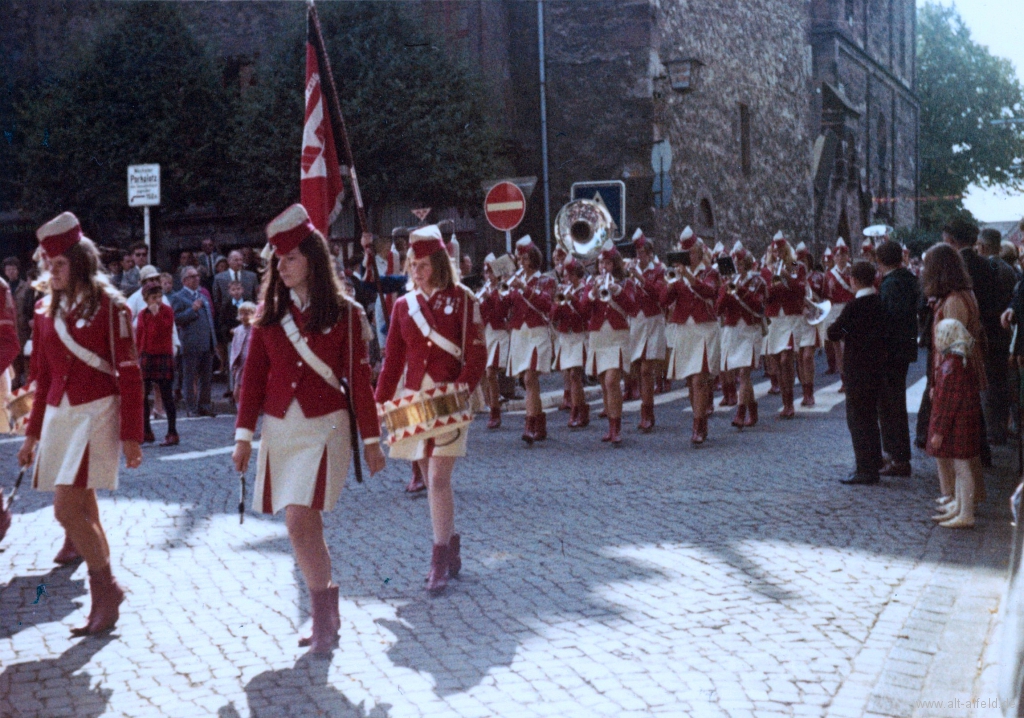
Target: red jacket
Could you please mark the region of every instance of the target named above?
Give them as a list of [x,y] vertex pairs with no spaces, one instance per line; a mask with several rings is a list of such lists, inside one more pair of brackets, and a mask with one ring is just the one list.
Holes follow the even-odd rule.
[[[384,361],[378,380],[375,395],[376,401],[381,404],[394,398],[404,371],[406,389],[419,390],[424,378],[428,373],[435,383],[454,382],[467,384],[472,391],[483,376],[487,358],[486,348],[481,336],[481,319],[478,305],[474,296],[459,284],[448,289],[435,291],[428,299],[419,290],[408,293],[396,301],[385,348]],[[459,359],[448,353],[424,336],[409,313],[409,302],[420,302],[424,317],[437,332],[462,349],[463,357]]]
[[691,316],[697,323],[717,321],[714,306],[719,291],[720,275],[714,267],[703,267],[695,271],[696,281],[691,283],[684,279],[664,284],[660,298],[662,305],[672,307],[668,320],[670,323],[685,324]]
[[775,317],[781,314],[790,315],[802,315],[804,310],[804,303],[807,283],[806,274],[806,267],[802,264],[797,264],[795,273],[791,270],[786,272],[788,282],[773,282],[774,265],[762,269],[762,277],[767,285],[766,317]]
[[[248,434],[250,439],[260,413],[277,418],[284,417],[293,399],[297,400],[305,417],[313,418],[349,408],[349,401],[341,391],[332,387],[303,360],[279,323],[266,326],[253,326],[249,348],[243,371],[243,379],[236,423],[236,436]],[[312,351],[329,366],[337,379],[347,381],[355,405],[354,409],[360,434],[367,444],[380,437],[380,429],[371,385],[361,307],[351,302],[342,310],[340,320],[326,332],[307,333],[303,331],[308,318],[293,302],[290,307],[292,317]]]
[[136,327],[136,343],[140,354],[159,355],[173,355],[173,340],[174,310],[169,306],[162,303],[156,316],[147,308],[142,309],[138,317]]
[[621,285],[621,291],[612,297],[610,301],[603,301],[598,297],[602,284],[599,277],[591,285],[588,291],[584,293],[582,307],[587,317],[589,331],[600,331],[607,320],[613,330],[629,330],[629,317],[635,313],[637,306],[633,291],[632,283],[627,281]]
[[637,308],[634,316],[642,315],[646,317],[653,317],[662,314],[661,295],[666,284],[665,279],[665,269],[663,265],[652,262],[648,267],[642,271],[642,280],[635,277],[631,278],[637,303]]
[[78,327],[82,318],[75,310],[64,316],[68,333],[75,342],[107,362],[119,374],[116,378],[85,363],[70,352],[56,333],[53,320],[49,315],[49,301],[40,301],[33,319],[32,361],[37,397],[45,397],[45,401],[34,401],[27,428],[27,435],[39,439],[46,405],[58,406],[66,393],[71,406],[76,406],[110,396],[120,394],[120,437],[122,441],[143,441],[143,408],[142,379],[133,336],[131,310],[120,304],[114,304],[108,295],[104,295],[95,314]]
[[496,287],[492,287],[483,292],[480,302],[480,311],[483,322],[493,330],[509,330],[509,322],[512,305],[512,301],[508,295],[503,296],[498,292]]
[[[934,374],[934,383],[929,431],[928,453],[939,458],[969,459],[978,456],[981,450],[981,408],[978,378],[969,361],[965,367],[964,359],[954,354],[946,354]],[[943,436],[940,448],[936,450],[932,447],[930,437],[936,434]]]
[[512,303],[512,311],[510,319],[510,328],[514,330],[525,327],[534,328],[547,325],[548,319],[557,285],[555,279],[538,272],[525,281],[526,286],[521,290],[517,288],[512,289],[508,295]]
[[723,284],[720,289],[716,309],[722,320],[724,326],[737,326],[741,320],[750,325],[761,325],[764,310],[767,288],[761,276],[756,272],[751,272],[745,278],[735,279],[736,283],[735,293],[729,292],[727,284]]
[[807,276],[807,283],[810,287],[813,294],[814,301],[819,302],[824,298],[824,273],[812,269]]
[[565,304],[554,304],[551,314],[552,323],[558,333],[581,333],[587,331],[588,309],[584,298],[590,288],[584,280],[576,288],[566,287],[569,302]]
[[21,348],[17,332],[15,305],[8,284],[0,278],[0,373],[4,372],[20,353]]
[[846,270],[841,273],[838,267],[834,267],[825,274],[824,298],[828,299],[834,304],[844,304],[852,301],[855,297],[855,291],[852,286],[852,279],[851,266],[847,265]]

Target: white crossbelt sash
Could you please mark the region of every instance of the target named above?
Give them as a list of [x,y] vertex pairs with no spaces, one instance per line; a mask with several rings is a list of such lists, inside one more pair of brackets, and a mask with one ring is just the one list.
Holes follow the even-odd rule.
[[332,370],[309,346],[296,324],[290,312],[286,312],[281,321],[281,325],[285,332],[287,337],[300,356],[305,360],[307,364],[333,388],[340,391],[341,387],[340,382]]
[[108,375],[116,376],[111,364],[95,353],[76,342],[71,336],[62,316],[58,315],[54,319],[54,328],[61,341],[74,356],[92,368]]
[[852,294],[856,293],[852,288],[844,279],[841,274],[837,271],[837,267],[833,267],[830,272],[844,290]]
[[434,343],[440,348],[457,359],[461,359],[463,353],[461,348],[439,333],[429,323],[423,313],[418,294],[414,292],[411,297],[407,297],[408,312],[423,336]]

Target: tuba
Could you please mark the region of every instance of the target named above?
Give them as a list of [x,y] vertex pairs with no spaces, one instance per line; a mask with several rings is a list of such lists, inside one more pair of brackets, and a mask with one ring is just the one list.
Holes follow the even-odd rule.
[[557,245],[570,254],[585,262],[596,259],[607,239],[611,237],[615,223],[607,207],[602,203],[585,199],[578,199],[565,204],[557,214],[554,224],[554,229]]

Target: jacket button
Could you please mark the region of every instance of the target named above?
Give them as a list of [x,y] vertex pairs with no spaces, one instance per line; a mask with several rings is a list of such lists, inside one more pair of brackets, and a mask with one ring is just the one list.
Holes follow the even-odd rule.
[[294,382],[291,384],[292,388],[296,388],[297,387],[297,383]]

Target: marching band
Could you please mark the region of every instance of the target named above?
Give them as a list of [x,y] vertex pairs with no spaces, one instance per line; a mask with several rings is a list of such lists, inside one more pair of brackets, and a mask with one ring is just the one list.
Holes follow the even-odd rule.
[[[779,419],[793,418],[796,375],[801,379],[804,406],[814,405],[814,352],[824,344],[841,372],[843,346],[825,342],[827,329],[852,296],[848,247],[841,237],[826,254],[826,272],[817,271],[803,243],[794,248],[782,231],[775,235],[760,263],[738,240],[729,252],[719,243],[713,250],[688,226],[662,262],[651,240],[638,229],[630,242],[617,245],[607,237],[607,218],[596,212],[596,225],[567,218],[573,251],[560,246],[552,272],[542,273],[543,255],[527,234],[515,244],[515,257],[488,255],[483,264],[484,285],[476,294],[461,283],[452,258],[459,250],[434,224],[408,232],[407,294],[376,299],[378,312],[389,308],[382,365],[374,388],[367,345],[374,335],[363,309],[339,283],[326,242],[298,203],[269,222],[261,303],[242,376],[233,461],[244,480],[258,418],[263,417],[253,509],[270,515],[285,510],[288,532],[312,601],[313,632],[299,642],[317,654],[331,651],[339,639],[338,595],[323,534],[322,514],[337,503],[354,453],[357,480],[361,480],[359,446],[372,473],[382,470],[381,419],[390,458],[410,461],[428,493],[434,545],[425,587],[436,593],[461,571],[460,534],[456,532],[452,478],[456,458],[466,456],[473,392],[480,383],[492,431],[502,427],[500,375],[519,378],[526,393],[524,440],[529,446],[548,438],[539,375],[562,372],[569,429],[588,428],[590,415],[584,387],[587,377],[600,385],[607,430],[601,440],[615,447],[622,443],[623,385],[638,377],[641,435],[655,431],[655,394],[673,380],[686,382],[693,414],[691,443],[705,443],[717,379],[722,384],[723,406],[737,406],[731,424],[739,430],[754,428],[760,419],[750,373],[764,361],[783,398]],[[39,229],[40,257],[50,270],[49,289],[36,311],[32,363],[37,392],[19,462],[27,468],[38,455],[32,486],[56,493],[55,511],[67,532],[67,550],[84,557],[90,568],[94,609],[79,635],[105,631],[116,625],[124,593],[110,572],[110,554],[96,508],[95,488],[116,488],[120,453],[130,469],[141,464],[142,397],[130,310],[98,272],[95,251],[73,215],[66,212]],[[372,256],[372,236],[364,235],[368,283],[398,273],[398,248],[388,247],[384,262]],[[11,322],[0,312],[0,330]],[[10,301],[0,292],[0,311]]]

